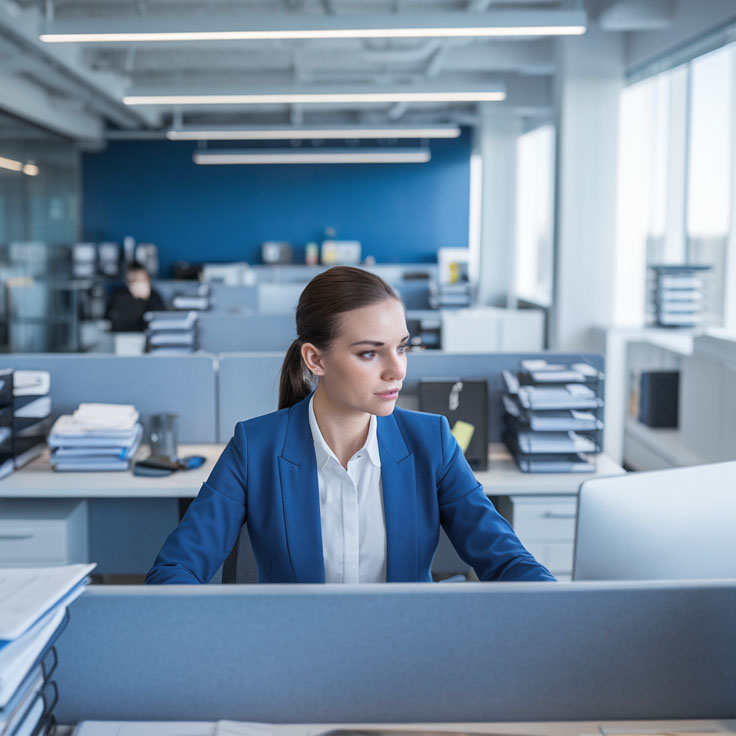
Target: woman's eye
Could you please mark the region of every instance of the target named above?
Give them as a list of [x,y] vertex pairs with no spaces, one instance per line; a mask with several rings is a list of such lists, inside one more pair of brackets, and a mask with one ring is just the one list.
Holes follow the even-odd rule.
[[398,352],[401,354],[405,353],[408,351],[409,347],[408,345],[401,345],[400,347],[399,345]]
[[362,353],[361,352],[360,357],[361,357],[369,359],[374,357],[376,353],[374,352],[376,351],[367,351]]

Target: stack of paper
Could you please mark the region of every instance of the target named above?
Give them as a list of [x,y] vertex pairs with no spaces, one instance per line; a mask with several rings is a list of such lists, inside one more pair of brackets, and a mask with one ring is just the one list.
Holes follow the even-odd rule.
[[89,580],[87,576],[94,566],[90,564],[48,568],[0,569],[0,649],[0,734],[34,733],[41,722],[49,719],[56,699],[55,684],[50,678],[56,665],[56,653],[53,645],[64,627],[67,615],[67,606],[82,593]]
[[19,468],[41,454],[46,444],[46,438],[51,426],[51,399],[49,395],[50,387],[50,373],[46,371],[16,370],[14,374],[14,414],[13,423],[15,468]]
[[194,352],[197,348],[198,313],[194,311],[186,312],[147,312],[144,316],[147,325],[146,330],[146,351],[150,353],[163,354],[178,354]]
[[51,449],[51,464],[55,471],[123,471],[129,469],[129,463],[139,448],[143,430],[138,413],[132,405],[104,404],[83,404],[71,415],[62,415],[54,424],[47,441]]

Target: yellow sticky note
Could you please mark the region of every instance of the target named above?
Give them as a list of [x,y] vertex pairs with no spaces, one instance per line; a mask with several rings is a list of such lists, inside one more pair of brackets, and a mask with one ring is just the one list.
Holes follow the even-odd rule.
[[475,430],[475,426],[465,421],[457,420],[451,430],[451,432],[457,441],[463,453],[465,453],[469,445]]

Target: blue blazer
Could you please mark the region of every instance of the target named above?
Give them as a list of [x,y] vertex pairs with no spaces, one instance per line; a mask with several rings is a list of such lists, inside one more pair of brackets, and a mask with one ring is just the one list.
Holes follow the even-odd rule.
[[[237,540],[241,526],[246,521],[257,564],[259,582],[286,583],[324,583],[317,466],[308,416],[309,397],[288,408],[236,424],[234,435],[175,531],[169,536],[146,578],[146,583],[205,583],[213,577]],[[554,580],[553,576],[521,544],[509,523],[498,514],[470,469],[444,417],[396,408],[392,415],[377,418],[377,437],[380,455],[387,542],[387,582],[431,582],[431,565],[442,526],[461,557],[475,569],[481,580]]]

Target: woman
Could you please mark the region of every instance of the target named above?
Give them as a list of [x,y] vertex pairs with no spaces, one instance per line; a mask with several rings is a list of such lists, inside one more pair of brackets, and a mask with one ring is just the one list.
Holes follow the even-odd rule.
[[431,565],[441,525],[458,551],[483,580],[554,580],[553,576],[526,551],[507,522],[495,510],[472,473],[444,417],[394,408],[405,374],[409,337],[402,303],[390,287],[377,276],[357,268],[335,267],[315,277],[302,291],[296,313],[297,338],[289,348],[282,367],[278,411],[236,424],[234,435],[176,530],[169,536],[147,577],[149,583],[205,583],[215,574],[233,546],[245,521],[257,562],[259,582],[431,582]]

